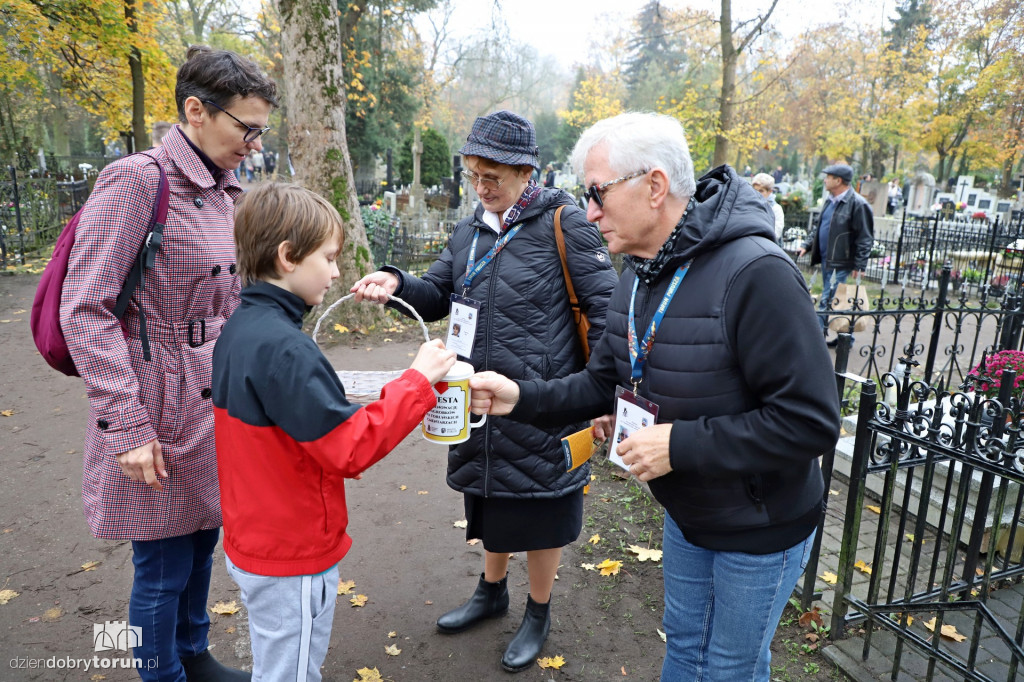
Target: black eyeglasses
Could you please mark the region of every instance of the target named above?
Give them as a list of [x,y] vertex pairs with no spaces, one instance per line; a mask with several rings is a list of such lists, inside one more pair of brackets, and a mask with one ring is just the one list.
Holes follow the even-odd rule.
[[247,130],[243,137],[245,143],[251,142],[259,137],[270,129],[269,125],[265,127],[261,128],[252,127],[243,122],[214,102],[206,100],[202,103],[213,106],[227,115]]
[[602,192],[615,185],[631,179],[639,177],[649,172],[648,170],[641,170],[623,176],[599,185],[593,185],[583,193],[583,197],[588,203],[592,200],[597,203],[598,207],[603,208],[603,201]]

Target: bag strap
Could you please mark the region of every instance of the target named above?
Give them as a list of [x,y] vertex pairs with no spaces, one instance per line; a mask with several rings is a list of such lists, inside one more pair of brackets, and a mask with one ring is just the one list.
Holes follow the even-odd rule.
[[570,301],[570,305],[572,309],[575,323],[579,325],[582,313],[578,299],[576,295],[567,264],[567,259],[566,250],[563,232],[561,227],[560,216],[565,206],[561,205],[556,209],[554,217],[554,231],[564,277]]
[[[144,289],[144,270],[154,267],[156,252],[161,248],[163,232],[167,217],[170,193],[168,180],[162,164],[154,157],[144,154],[152,159],[159,172],[159,178],[157,198],[154,204],[151,220],[151,228],[144,239],[133,267],[123,285],[115,304],[114,313],[118,320],[122,319],[137,288]],[[147,332],[145,312],[139,304],[140,336],[145,361],[151,361],[151,351]]]

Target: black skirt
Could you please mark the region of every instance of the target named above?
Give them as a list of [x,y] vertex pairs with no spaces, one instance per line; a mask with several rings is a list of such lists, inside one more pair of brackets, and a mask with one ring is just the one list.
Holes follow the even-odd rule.
[[581,489],[562,497],[554,498],[487,498],[468,494],[464,495],[467,524],[466,539],[481,539],[485,550],[496,553],[530,551],[564,547],[577,539],[582,528],[583,513],[583,493]]

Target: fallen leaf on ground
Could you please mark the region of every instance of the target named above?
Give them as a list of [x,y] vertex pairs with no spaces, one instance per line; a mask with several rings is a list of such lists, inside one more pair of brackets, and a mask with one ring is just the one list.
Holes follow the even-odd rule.
[[596,570],[596,565],[592,563],[581,563],[581,567],[586,570],[592,571]]
[[583,493],[584,495],[588,495],[590,486],[588,485],[584,485],[583,489]]
[[91,561],[84,564],[80,567],[84,571],[96,570],[94,569],[102,563],[99,561]]
[[591,544],[595,545],[599,543],[601,539],[600,535],[598,534],[594,534],[589,538],[588,542]]
[[812,622],[820,627],[823,626],[823,620],[820,614],[820,609],[818,606],[814,606],[811,610],[804,612],[798,619],[798,623],[800,627],[810,627]]
[[667,637],[666,633],[659,629],[656,629],[657,632],[662,642],[667,642]]
[[853,566],[858,569],[862,572],[868,575],[871,575],[872,571],[871,567],[862,560],[857,560]]
[[350,330],[346,327],[343,325],[339,324],[335,324],[334,326],[334,330],[340,333],[348,333]]
[[466,529],[468,525],[468,520],[463,519],[458,521],[453,522],[453,527],[457,528]]
[[231,615],[237,613],[240,609],[235,599],[229,602],[218,602],[212,607],[210,607],[210,611],[216,614],[223,615]]
[[360,594],[352,597],[350,601],[354,607],[363,607],[367,602],[369,598],[365,595]]
[[881,509],[879,506],[873,505],[866,505],[865,508],[877,514],[881,514]]
[[479,539],[478,538],[475,538],[467,540],[467,544],[471,546],[475,546],[479,541]]
[[832,489],[830,489],[829,492],[830,495],[838,496],[840,494],[839,491]]
[[835,573],[828,571],[824,571],[819,577],[825,582],[834,586],[837,582],[837,576]]
[[377,668],[369,669],[371,668],[363,668],[356,671],[360,677],[352,681],[354,682],[383,682],[381,675]]
[[548,669],[548,668],[559,669],[565,665],[565,660],[561,655],[553,657],[544,657],[537,660],[538,664],[541,668]]
[[615,575],[619,572],[622,562],[615,560],[607,559],[595,567],[600,570],[600,574],[603,576]]
[[13,410],[7,409],[9,410],[4,410],[0,411],[0,415],[4,416],[5,417],[9,417],[13,416],[14,412]]
[[645,548],[635,545],[630,545],[626,550],[637,555],[639,561],[661,561],[663,552],[659,550]]
[[622,676],[628,676],[628,674],[624,666],[621,667],[621,672]]
[[424,490],[417,491],[417,494],[420,495],[425,495],[429,494],[428,491]]
[[398,648],[397,645],[389,645],[385,647],[385,653],[390,656],[397,656],[401,653],[401,649]]
[[50,622],[58,620],[63,614],[62,610],[58,607],[54,607],[47,610],[42,616],[42,620],[46,622]]
[[395,631],[389,631],[387,635],[388,638],[396,638],[397,636],[397,632]]
[[403,491],[407,490],[407,486],[405,485],[400,485],[399,488],[402,492]]
[[94,682],[98,682],[107,678],[103,675],[99,674],[95,674],[90,677],[90,680]]
[[[957,632],[955,625],[943,624],[941,628],[940,635],[947,638],[960,642],[966,641],[967,637]],[[937,619],[938,618],[934,617],[929,621],[924,622],[925,627],[930,631],[934,632]]]
[[431,600],[427,600],[423,603],[425,603],[425,605],[433,605],[433,601]]
[[591,474],[590,479],[591,481],[595,481],[597,478],[597,476],[593,474]]
[[339,580],[337,591],[337,595],[346,595],[351,593],[355,586],[355,581],[351,580]]
[[235,626],[230,626],[225,629],[226,634],[233,634],[236,630]]

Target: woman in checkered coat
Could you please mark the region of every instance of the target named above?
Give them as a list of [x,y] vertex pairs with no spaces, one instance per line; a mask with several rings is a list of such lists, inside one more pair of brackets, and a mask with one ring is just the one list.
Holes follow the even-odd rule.
[[[249,680],[249,674],[222,666],[207,652],[209,620],[206,610],[214,549],[221,524],[210,389],[212,349],[223,323],[239,303],[233,239],[234,199],[242,192],[233,172],[252,150],[262,150],[261,137],[276,101],[276,85],[253,63],[228,52],[193,45],[177,75],[176,98],[179,120],[156,149],[124,158],[103,169],[81,217],[62,294],[61,323],[71,355],[87,387],[91,412],[84,447],[83,503],[91,532],[98,538],[132,540],[135,571],[129,609],[129,624],[142,628],[142,641],[133,654],[155,668],[138,670],[143,680]],[[170,198],[162,245],[121,322],[113,314],[114,302],[147,233],[158,190],[160,163],[168,179]],[[140,325],[141,308],[152,357],[144,360]]]

